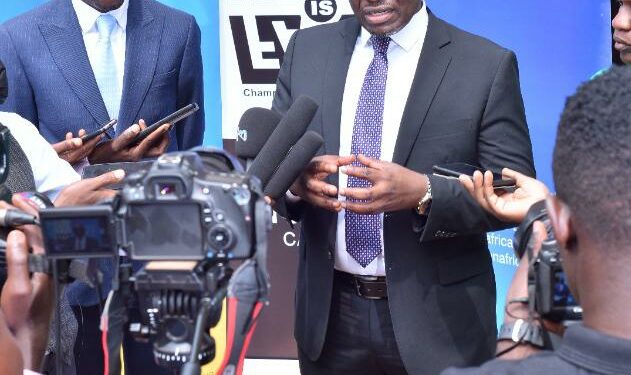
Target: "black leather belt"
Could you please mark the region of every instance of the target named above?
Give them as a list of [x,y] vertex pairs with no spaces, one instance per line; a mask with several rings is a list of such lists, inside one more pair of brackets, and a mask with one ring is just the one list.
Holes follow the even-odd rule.
[[335,270],[335,278],[341,282],[351,285],[359,297],[370,299],[387,299],[387,291],[386,278],[383,276],[373,276],[355,275],[340,271]]

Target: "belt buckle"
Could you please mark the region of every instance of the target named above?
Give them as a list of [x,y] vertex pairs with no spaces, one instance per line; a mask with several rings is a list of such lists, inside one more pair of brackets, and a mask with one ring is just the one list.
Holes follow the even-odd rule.
[[[369,276],[361,276],[355,275],[354,277],[354,281],[356,289],[357,295],[363,298],[371,300],[378,300],[383,299],[383,297],[373,296],[367,296],[363,294],[361,289],[363,284],[362,285],[363,281],[377,281],[379,277]],[[362,280],[365,279],[367,280]]]

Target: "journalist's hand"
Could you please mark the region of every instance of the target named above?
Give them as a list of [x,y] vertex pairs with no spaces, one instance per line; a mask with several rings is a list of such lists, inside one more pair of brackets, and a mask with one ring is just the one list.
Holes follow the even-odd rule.
[[81,138],[87,132],[82,128],[78,133],[78,137],[74,137],[72,133],[68,132],[66,135],[65,140],[52,145],[59,157],[65,160],[72,165],[76,164],[83,160],[91,154],[99,142],[103,137],[103,135],[97,137],[85,143],[84,144]]
[[[528,287],[528,279],[529,265],[532,260],[525,254],[521,259],[509,287],[506,297],[507,304],[505,308],[504,323],[509,323],[518,319],[528,320],[531,313],[527,303],[509,303],[510,301],[523,300],[529,298]],[[542,222],[536,221],[533,225],[533,231],[529,241],[528,247],[533,249],[532,253],[533,258],[537,257],[544,241],[547,236],[546,228]],[[512,360],[517,360],[525,358],[542,350],[529,344],[521,344],[500,357],[501,359]],[[563,325],[549,320],[542,320],[544,328],[548,331],[562,335],[564,330]],[[497,344],[497,354],[513,346],[515,343],[508,340],[500,340]],[[538,325],[540,320],[534,319],[532,324]]]
[[[23,225],[18,228],[26,235],[28,242],[34,254],[44,254],[44,249],[41,229],[36,225]],[[2,201],[0,201],[0,209],[17,209],[34,216],[39,217],[39,208],[29,200],[24,198],[19,194],[14,194],[12,197],[12,205]]]
[[4,316],[0,310],[0,373],[4,375],[23,375],[23,371],[24,367],[21,352],[13,334],[9,329],[6,323]]
[[121,182],[125,176],[124,170],[116,170],[96,177],[79,181],[68,186],[61,191],[54,203],[56,207],[70,206],[87,205],[95,204],[106,199],[114,197],[117,192],[106,187]]
[[89,156],[89,163],[96,164],[118,162],[133,162],[141,160],[143,158],[159,156],[165,152],[169,143],[169,133],[170,124],[165,124],[153,132],[137,145],[133,144],[136,136],[147,127],[144,120],[140,120],[139,124],[135,124],[129,128],[115,139],[99,144]]
[[515,191],[510,193],[502,190],[494,190],[492,184],[493,180],[493,176],[492,172],[488,171],[483,174],[477,171],[474,174],[472,179],[468,176],[463,175],[458,178],[462,184],[475,199],[480,206],[487,211],[501,220],[507,222],[519,223],[523,220],[531,205],[547,197],[549,193],[548,188],[542,182],[507,168],[502,171],[503,178],[512,179],[516,181],[516,187]]
[[327,183],[324,181],[325,177],[338,172],[339,167],[348,165],[354,162],[355,156],[345,156],[345,157],[330,155],[324,155],[313,158],[301,176],[296,180],[290,189],[291,193],[314,205],[328,210],[338,212],[341,208],[341,204],[337,198],[338,192],[337,187]]
[[14,335],[24,361],[24,368],[39,371],[48,341],[48,332],[54,304],[53,282],[50,276],[42,273],[35,273],[31,276],[29,275],[28,262],[29,244],[24,233],[18,230],[14,230],[8,235],[6,254],[8,275],[7,280],[2,290],[0,305],[8,326]]
[[342,168],[342,173],[367,180],[373,185],[368,188],[340,188],[340,195],[346,197],[346,201],[342,203],[342,207],[347,210],[362,214],[374,214],[412,208],[416,207],[420,199],[425,195],[427,188],[427,177],[397,164],[373,159],[360,155],[358,159],[362,166],[349,166]]

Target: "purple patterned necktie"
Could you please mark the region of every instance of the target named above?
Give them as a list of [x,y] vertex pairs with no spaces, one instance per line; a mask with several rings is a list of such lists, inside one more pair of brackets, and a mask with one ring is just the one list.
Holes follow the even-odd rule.
[[[384,103],[388,68],[387,53],[390,37],[379,37],[374,35],[370,37],[374,51],[374,57],[367,71],[361,91],[354,123],[351,148],[351,155],[357,155],[361,154],[376,159],[380,159],[381,149]],[[345,232],[347,252],[364,268],[372,262],[382,251],[381,236],[381,220],[380,215],[361,215],[346,210],[345,217]],[[348,176],[347,188],[365,188],[370,187],[371,183],[364,179]],[[353,166],[362,166],[358,161]]]

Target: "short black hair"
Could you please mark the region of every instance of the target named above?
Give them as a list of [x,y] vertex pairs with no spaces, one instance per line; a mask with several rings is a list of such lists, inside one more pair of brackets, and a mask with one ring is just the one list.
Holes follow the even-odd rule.
[[554,180],[558,197],[569,206],[577,223],[586,231],[592,239],[603,245],[616,246],[627,245],[631,239],[631,67],[622,66],[612,68],[602,75],[580,86],[575,94],[567,99],[558,129],[553,161]]

